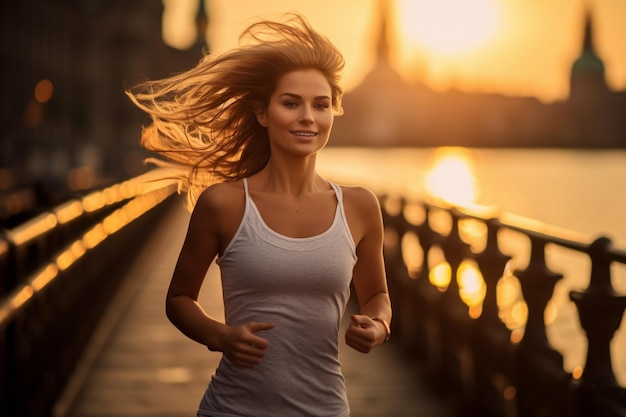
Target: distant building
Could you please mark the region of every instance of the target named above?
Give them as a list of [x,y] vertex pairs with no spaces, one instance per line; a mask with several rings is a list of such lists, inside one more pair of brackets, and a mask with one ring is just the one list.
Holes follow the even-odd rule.
[[378,57],[377,64],[360,85],[344,96],[345,115],[336,118],[330,145],[339,146],[416,146],[519,147],[626,148],[626,92],[612,92],[606,85],[603,62],[594,50],[591,14],[587,13],[582,53],[572,64],[570,97],[565,101],[545,104],[532,97],[511,97],[498,94],[468,93],[457,91],[441,93],[432,90],[423,84],[408,85],[390,64],[386,31],[386,13],[381,13],[380,35],[377,47]]

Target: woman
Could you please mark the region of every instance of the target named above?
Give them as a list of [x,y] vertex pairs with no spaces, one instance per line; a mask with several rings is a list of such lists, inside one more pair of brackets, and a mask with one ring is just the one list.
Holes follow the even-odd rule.
[[[183,334],[223,355],[200,404],[198,416],[349,416],[349,410],[338,355],[339,325],[348,300],[351,280],[358,296],[361,313],[353,315],[344,336],[347,345],[365,354],[388,339],[391,314],[382,254],[383,226],[376,196],[362,187],[340,187],[321,177],[315,170],[316,155],[327,144],[335,115],[341,114],[342,89],[339,82],[344,61],[337,49],[298,15],[292,15],[284,22],[261,21],[250,26],[242,36],[251,42],[217,57],[206,56],[196,68],[172,78],[141,84],[136,92],[127,92],[132,100],[152,117],[152,124],[143,130],[142,143],[148,148],[191,168],[183,184],[195,206],[168,292],[166,304],[168,318]],[[207,270],[215,257],[221,271],[226,320],[225,324],[208,316],[196,301]]]

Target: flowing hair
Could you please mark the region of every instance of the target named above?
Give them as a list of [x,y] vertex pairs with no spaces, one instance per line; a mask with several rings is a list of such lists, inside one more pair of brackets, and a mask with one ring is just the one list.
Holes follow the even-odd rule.
[[158,165],[169,167],[171,176],[179,180],[179,192],[187,192],[187,204],[192,207],[201,192],[212,183],[237,180],[259,172],[269,162],[270,150],[267,129],[259,124],[255,114],[266,109],[280,77],[289,72],[302,69],[318,69],[330,84],[332,94],[331,103],[335,116],[343,113],[341,102],[343,91],[340,80],[344,64],[343,56],[327,38],[315,31],[304,17],[290,12],[282,22],[264,20],[252,24],[241,34],[239,47],[217,56],[205,55],[193,69],[164,79],[143,82],[125,91],[134,104],[150,116],[152,122],[142,128],[141,143],[143,147],[161,156],[150,160]]

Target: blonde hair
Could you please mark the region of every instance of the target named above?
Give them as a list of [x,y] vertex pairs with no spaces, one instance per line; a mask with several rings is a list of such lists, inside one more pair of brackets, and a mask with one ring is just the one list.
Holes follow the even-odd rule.
[[179,190],[187,193],[189,206],[193,205],[204,188],[215,182],[237,180],[260,171],[271,157],[267,130],[257,122],[256,113],[267,108],[279,78],[286,73],[301,69],[317,69],[325,76],[332,90],[332,109],[337,116],[343,113],[341,102],[343,91],[340,80],[345,61],[337,48],[324,36],[313,30],[305,18],[296,14],[287,14],[284,22],[260,21],[249,26],[240,36],[240,47],[218,56],[208,55],[202,58],[197,66],[187,71],[164,79],[140,83],[126,93],[134,104],[151,116],[151,123],[143,128],[141,139],[143,147],[160,155],[166,159],[151,159],[158,164],[174,167],[176,172],[173,176],[180,180]]

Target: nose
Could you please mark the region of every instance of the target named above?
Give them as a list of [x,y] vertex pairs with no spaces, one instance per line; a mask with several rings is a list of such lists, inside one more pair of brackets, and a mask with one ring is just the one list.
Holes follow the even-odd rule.
[[305,105],[301,106],[302,112],[301,110],[300,118],[300,122],[309,124],[314,122],[313,112],[311,106]]

